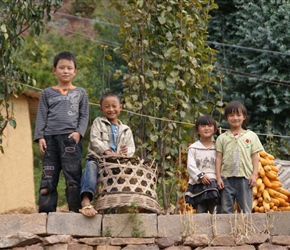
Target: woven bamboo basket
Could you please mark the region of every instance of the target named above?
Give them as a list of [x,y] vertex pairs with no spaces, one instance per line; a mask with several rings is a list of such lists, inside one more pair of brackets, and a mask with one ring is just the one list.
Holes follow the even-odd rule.
[[104,157],[100,162],[99,166],[98,187],[94,205],[97,210],[102,210],[120,208],[129,208],[133,201],[135,202],[137,207],[140,211],[147,212],[161,213],[161,209],[157,199],[156,187],[157,177],[157,169],[153,161],[150,163],[146,163],[142,160],[136,158],[132,158],[119,156]]

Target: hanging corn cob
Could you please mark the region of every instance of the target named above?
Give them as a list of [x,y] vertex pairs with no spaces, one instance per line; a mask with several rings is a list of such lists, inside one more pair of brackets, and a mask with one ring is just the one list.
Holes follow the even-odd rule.
[[258,175],[255,188],[253,186],[253,201],[252,206],[253,212],[260,212],[283,211],[290,211],[290,206],[289,202],[290,193],[287,189],[283,188],[283,184],[281,183],[279,178],[277,175],[279,169],[275,167],[274,156],[262,150],[259,154],[259,168]]
[[[180,193],[184,194],[186,190],[188,185],[188,181],[187,164],[187,155],[185,150],[182,150],[181,153],[181,169],[179,173],[180,178],[177,180],[176,184],[179,184],[180,187],[179,188]],[[184,195],[183,195],[179,198],[178,203],[178,213],[183,214],[189,214],[196,213],[196,210],[188,203],[186,203],[184,199]]]

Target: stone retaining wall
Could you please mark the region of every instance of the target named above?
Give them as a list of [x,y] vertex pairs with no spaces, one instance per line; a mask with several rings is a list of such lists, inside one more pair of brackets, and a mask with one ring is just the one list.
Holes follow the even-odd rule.
[[230,215],[222,214],[216,215],[204,214],[182,215],[131,214],[98,215],[93,218],[87,218],[80,214],[72,213],[57,212],[48,214],[6,214],[0,215],[0,249],[27,250],[123,250],[157,250],[161,249],[172,250],[189,250],[193,249],[220,250],[256,250],[267,250],[271,249],[280,250],[290,250],[290,229],[289,220],[290,212],[276,212],[256,214],[234,214]]

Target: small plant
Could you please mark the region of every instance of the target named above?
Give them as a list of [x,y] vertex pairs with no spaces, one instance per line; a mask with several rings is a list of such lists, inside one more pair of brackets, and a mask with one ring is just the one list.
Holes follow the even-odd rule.
[[256,228],[253,222],[252,215],[253,214],[242,213],[244,212],[239,213],[235,212],[234,217],[234,221],[230,221],[232,230],[231,235],[232,235],[236,238],[237,242],[238,242],[246,238],[255,233],[256,233]]
[[137,202],[133,201],[135,202],[131,202],[130,206],[128,210],[130,215],[129,218],[129,222],[131,223],[132,227],[132,233],[131,233],[133,237],[137,238],[141,238],[144,236],[145,232],[144,230],[140,230],[143,224],[143,222],[139,219],[137,215],[138,215],[139,211],[138,209]]
[[105,237],[111,237],[112,235],[112,234],[111,230],[107,227],[106,226],[106,230],[102,232],[102,236]]

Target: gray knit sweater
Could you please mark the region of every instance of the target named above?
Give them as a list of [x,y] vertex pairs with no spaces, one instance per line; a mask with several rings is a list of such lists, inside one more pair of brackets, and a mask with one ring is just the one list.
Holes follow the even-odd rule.
[[89,115],[88,96],[86,92],[83,88],[78,87],[72,90],[69,90],[66,95],[62,95],[59,90],[51,88],[45,88],[41,96],[37,113],[35,129],[34,141],[38,141],[39,139],[44,138],[44,135],[53,135],[66,134],[74,132],[79,132],[83,138],[87,128]]

